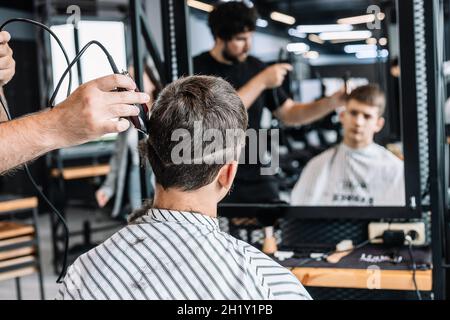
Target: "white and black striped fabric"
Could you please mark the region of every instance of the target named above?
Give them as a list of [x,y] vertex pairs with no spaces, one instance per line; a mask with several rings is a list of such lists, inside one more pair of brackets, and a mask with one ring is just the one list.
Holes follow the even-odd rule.
[[252,246],[220,231],[217,219],[198,213],[151,209],[146,214],[118,232],[102,244],[81,256],[70,266],[57,295],[56,299],[282,299],[312,299],[308,293],[292,273]]
[[291,194],[291,204],[303,206],[405,206],[405,201],[404,163],[391,152],[376,143],[371,144],[363,148],[354,149],[342,143],[327,150],[310,160],[303,170],[300,178],[294,187]]

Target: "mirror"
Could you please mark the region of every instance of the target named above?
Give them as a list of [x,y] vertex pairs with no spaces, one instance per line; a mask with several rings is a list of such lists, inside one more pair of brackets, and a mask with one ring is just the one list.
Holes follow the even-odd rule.
[[[251,40],[246,39],[247,33],[239,34],[241,38],[223,42],[221,50],[214,52],[217,45],[208,26],[208,15],[211,8],[190,7],[190,43],[195,73],[218,75],[227,79],[239,90],[254,76],[265,69],[252,60],[254,56],[267,65],[288,63],[292,66],[279,90],[264,90],[254,101],[249,110],[249,132],[245,151],[238,172],[233,193],[224,201],[231,203],[286,203],[295,206],[323,207],[327,206],[384,207],[404,207],[406,203],[404,156],[401,121],[399,54],[399,32],[394,1],[352,1],[335,1],[331,4],[325,1],[253,1],[258,16],[255,32],[250,32]],[[326,114],[305,123],[295,117],[292,109],[301,103],[304,107],[312,104],[318,109],[327,108],[326,103],[337,103],[320,99],[331,96],[340,90],[345,90],[350,98]],[[247,72],[239,74],[240,64],[246,71],[253,62],[256,70],[252,75]],[[238,40],[242,42],[244,55],[240,56]],[[225,63],[220,64],[218,57],[225,57]],[[275,16],[275,11],[286,15]],[[259,165],[250,161],[258,159]],[[236,59],[227,59],[234,54]],[[209,5],[213,2],[203,1]]]

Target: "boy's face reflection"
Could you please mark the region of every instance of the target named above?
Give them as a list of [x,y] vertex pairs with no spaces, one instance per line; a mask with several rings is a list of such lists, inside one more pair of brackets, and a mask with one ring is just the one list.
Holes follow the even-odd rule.
[[370,106],[352,99],[348,101],[345,111],[340,114],[340,120],[343,126],[344,132],[344,143],[353,148],[362,148],[372,143],[375,133],[379,132],[383,128],[384,122],[384,118],[380,116],[378,107],[374,106]]

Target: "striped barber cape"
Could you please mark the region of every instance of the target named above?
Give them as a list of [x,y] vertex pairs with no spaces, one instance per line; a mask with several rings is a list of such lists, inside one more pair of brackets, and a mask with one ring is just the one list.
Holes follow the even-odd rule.
[[158,209],[150,209],[147,213],[116,233],[102,244],[79,257],[69,268],[57,295],[57,299],[220,299],[312,299],[308,293],[292,273],[252,246],[220,231],[217,219],[198,213]]

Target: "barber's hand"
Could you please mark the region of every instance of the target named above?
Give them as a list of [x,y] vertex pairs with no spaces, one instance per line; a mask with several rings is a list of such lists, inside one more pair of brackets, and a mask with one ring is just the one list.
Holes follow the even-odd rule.
[[274,64],[266,68],[260,73],[258,75],[261,79],[265,85],[266,89],[270,89],[278,87],[282,84],[284,80],[287,73],[293,69],[291,65],[286,63],[277,63],[279,64]]
[[100,190],[97,190],[96,194],[95,194],[97,202],[100,208],[102,208],[106,205],[109,200],[109,198],[106,194],[102,189],[98,189]]
[[13,58],[13,50],[9,47],[8,43],[11,37],[9,33],[3,30],[0,34],[0,87],[5,85],[11,80],[15,73],[15,62]]
[[[60,147],[69,146],[84,143],[102,136],[108,133],[116,133],[126,131],[130,125],[129,121],[122,117],[137,116],[139,113],[139,109],[131,104],[140,104],[149,102],[149,96],[144,93],[134,92],[136,85],[131,78],[123,75],[110,75],[85,83],[78,88],[64,101],[55,107],[51,112],[56,117],[57,121],[56,129],[60,131],[60,139],[59,143]],[[117,88],[123,88],[130,91],[118,92],[111,92]]]
[[339,90],[332,95],[326,98],[329,100],[330,107],[333,109],[335,109],[339,107],[345,106],[347,99],[347,95],[345,92],[345,88],[343,88]]

